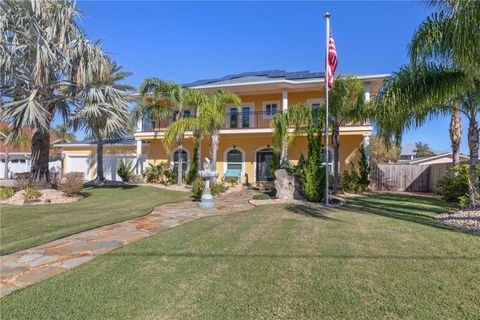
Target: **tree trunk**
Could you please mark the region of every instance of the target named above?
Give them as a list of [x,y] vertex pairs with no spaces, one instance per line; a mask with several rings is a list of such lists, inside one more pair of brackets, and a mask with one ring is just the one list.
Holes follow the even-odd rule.
[[182,186],[183,184],[183,148],[182,144],[179,144],[178,147],[177,152],[178,150],[178,156],[177,175],[177,186]]
[[215,129],[212,133],[211,138],[210,154],[211,158],[211,164],[212,168],[211,169],[212,171],[216,171],[218,146],[219,146],[219,138],[220,138],[218,130]]
[[50,134],[49,130],[45,130],[38,126],[33,130],[33,134],[31,140],[31,174],[30,181],[36,185],[43,187],[47,187],[50,181],[49,170],[49,161],[50,139]]
[[280,161],[280,166],[281,168],[285,168],[287,167],[288,159],[288,136],[284,136],[283,138],[282,136],[282,141]]
[[95,138],[97,143],[96,150],[97,173],[96,181],[103,182],[105,181],[103,163],[103,139],[101,134],[95,134]]
[[332,143],[334,151],[333,164],[333,172],[334,176],[333,185],[333,193],[337,193],[339,185],[339,150],[340,142],[339,125],[338,123],[334,123],[333,128],[332,139]]
[[8,179],[9,177],[9,171],[8,167],[9,161],[8,147],[6,145],[5,147],[4,164],[5,164],[4,171],[4,179]]
[[452,163],[453,167],[459,166],[460,162],[460,150],[462,131],[462,127],[460,111],[458,102],[454,100],[452,107],[452,115],[450,125],[450,135],[452,151]]
[[477,167],[479,154],[479,134],[480,134],[476,117],[477,115],[475,108],[471,108],[474,109],[470,112],[469,121],[468,136],[469,154],[470,158],[469,162],[470,168],[470,174],[471,182],[469,188],[469,203],[468,207],[472,209],[477,208],[479,205],[477,197],[478,196],[479,182],[477,171]]

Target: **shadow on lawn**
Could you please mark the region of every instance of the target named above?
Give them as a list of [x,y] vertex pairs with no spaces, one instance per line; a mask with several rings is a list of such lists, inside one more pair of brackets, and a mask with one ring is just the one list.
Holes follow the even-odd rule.
[[[373,214],[382,216],[420,224],[445,230],[466,233],[465,231],[445,225],[436,220],[432,215],[444,213],[456,208],[453,205],[445,206],[445,202],[435,199],[431,199],[422,197],[389,195],[381,195],[379,196],[373,196],[350,198],[345,205],[341,209],[347,211],[357,212],[363,214]],[[419,212],[425,212],[430,214],[423,214]]]
[[470,256],[443,256],[415,255],[411,256],[389,255],[368,255],[318,254],[247,254],[219,253],[194,253],[188,252],[172,253],[152,251],[140,252],[130,252],[114,251],[108,254],[109,256],[128,257],[134,256],[143,257],[161,257],[184,258],[262,258],[285,259],[353,259],[376,260],[446,260],[458,260],[473,261],[480,260],[480,256],[468,257]]
[[288,211],[296,214],[317,218],[323,220],[330,220],[332,221],[345,222],[325,215],[328,209],[324,210],[322,209],[314,208],[302,205],[288,205],[284,208]]

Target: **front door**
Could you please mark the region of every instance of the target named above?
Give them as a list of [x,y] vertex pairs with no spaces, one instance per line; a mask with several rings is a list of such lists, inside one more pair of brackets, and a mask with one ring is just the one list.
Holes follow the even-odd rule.
[[265,149],[257,152],[256,165],[256,180],[259,181],[272,181],[273,179],[272,174],[271,176],[270,169],[271,161],[273,157],[273,150],[269,149]]

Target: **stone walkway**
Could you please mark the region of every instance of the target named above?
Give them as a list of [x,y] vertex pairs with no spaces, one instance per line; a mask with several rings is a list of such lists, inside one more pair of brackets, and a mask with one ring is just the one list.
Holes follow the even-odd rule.
[[62,272],[71,269],[89,261],[99,255],[107,253],[114,249],[174,227],[186,222],[203,217],[230,213],[247,210],[254,206],[247,202],[254,196],[254,191],[243,190],[224,195],[215,199],[217,207],[213,209],[199,209],[196,202],[189,202],[166,204],[155,208],[150,214],[122,222],[79,233],[38,246],[10,254],[1,256],[0,267],[0,296],[3,296],[15,290],[43,280]]

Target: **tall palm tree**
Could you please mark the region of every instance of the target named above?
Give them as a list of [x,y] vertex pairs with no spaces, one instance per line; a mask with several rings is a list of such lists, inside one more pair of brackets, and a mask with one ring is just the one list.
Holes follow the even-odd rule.
[[184,121],[177,123],[180,120],[184,119],[184,108],[189,106],[194,107],[198,104],[203,95],[200,91],[185,88],[178,84],[156,78],[150,78],[143,81],[139,90],[142,100],[136,111],[136,115],[150,113],[153,120],[159,120],[167,118],[173,111],[173,122],[167,127],[164,143],[168,150],[175,143],[178,154],[177,177],[177,186],[183,185],[183,161],[182,157],[185,132],[188,131],[192,124]]
[[[480,86],[480,51],[475,49],[480,46],[480,1],[468,1],[450,0],[448,1],[428,1],[439,8],[441,12],[432,14],[419,28],[416,32],[409,47],[411,63],[403,67],[388,80],[384,85],[376,99],[375,118],[381,132],[385,137],[394,136],[399,141],[404,130],[411,127],[419,126],[429,119],[445,112],[445,106],[451,106],[448,111],[452,113],[451,134],[453,151],[458,147],[461,134],[459,111],[463,111],[469,118],[470,173],[473,182],[478,188],[478,177],[476,173],[478,160],[478,121],[475,116],[479,111],[480,105],[474,103],[475,99],[471,99],[471,104],[461,98],[467,96],[474,96]],[[477,206],[477,195],[472,189],[469,193],[471,207]]]
[[128,85],[117,83],[132,74],[130,73],[121,71],[121,67],[110,61],[104,64],[109,68],[103,69],[104,73],[98,75],[97,79],[86,86],[81,88],[77,95],[81,101],[82,107],[77,108],[71,116],[70,126],[77,130],[82,129],[88,134],[92,135],[96,142],[96,167],[97,175],[94,181],[102,184],[105,180],[103,166],[103,161],[104,139],[114,139],[124,136],[127,132],[131,123],[130,114],[127,107],[132,100],[129,94],[134,88]]
[[346,122],[358,120],[360,119],[364,109],[364,86],[361,81],[352,77],[345,78],[339,78],[335,79],[333,88],[330,92],[330,113],[332,129],[332,141],[334,152],[333,171],[334,175],[333,190],[336,194],[339,186],[339,159],[340,137],[340,126]]
[[56,114],[68,115],[71,108],[71,90],[64,90],[74,83],[83,83],[103,68],[102,64],[104,53],[100,50],[88,59],[78,59],[78,52],[85,50],[93,50],[98,46],[85,40],[85,36],[76,23],[78,12],[74,2],[69,0],[59,1],[40,0],[28,1],[5,0],[0,2],[0,50],[2,54],[0,61],[0,98],[3,105],[0,111],[0,119],[13,123],[13,135],[18,135],[24,126],[34,127],[31,141],[32,149],[32,160],[31,179],[43,183],[49,182],[49,168],[50,130],[51,122]]
[[12,148],[19,147],[25,147],[29,145],[29,139],[27,135],[23,131],[16,135],[13,135],[12,129],[8,127],[0,127],[0,141],[3,142],[5,148],[4,157],[4,178],[8,180],[9,172],[8,166],[9,162],[9,149],[8,151],[9,146],[14,147]]

